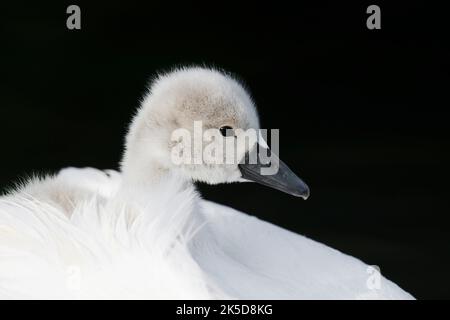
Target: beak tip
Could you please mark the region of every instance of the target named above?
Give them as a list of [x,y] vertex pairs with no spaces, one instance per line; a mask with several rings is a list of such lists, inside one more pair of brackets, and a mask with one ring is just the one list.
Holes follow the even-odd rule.
[[294,196],[300,197],[304,200],[307,200],[309,198],[310,194],[310,190],[308,186],[306,184],[302,183],[303,184],[299,187],[297,192],[293,193]]
[[309,198],[310,194],[309,189],[305,190],[307,191],[303,191],[295,195],[299,197],[300,197],[304,200],[307,200]]

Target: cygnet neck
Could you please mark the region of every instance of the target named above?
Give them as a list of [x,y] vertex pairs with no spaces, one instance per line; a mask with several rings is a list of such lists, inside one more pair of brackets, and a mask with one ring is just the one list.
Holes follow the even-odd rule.
[[160,163],[159,159],[144,158],[139,152],[139,150],[127,149],[124,156],[121,167],[122,177],[122,187],[131,190],[150,191],[159,186],[165,183],[170,179],[176,178],[179,182],[187,187],[193,187],[193,182],[186,177],[180,175],[171,168]]

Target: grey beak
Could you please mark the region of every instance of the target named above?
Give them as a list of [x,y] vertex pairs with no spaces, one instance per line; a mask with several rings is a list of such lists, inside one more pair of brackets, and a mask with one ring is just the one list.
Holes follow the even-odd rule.
[[[297,197],[301,197],[306,200],[309,196],[310,193],[309,188],[298,176],[291,171],[289,167],[274,154],[270,155],[270,163],[262,161],[261,154],[271,154],[269,150],[258,144],[259,150],[256,155],[254,153],[251,157],[251,153],[258,151],[256,147],[244,157],[243,162],[238,165],[240,171],[243,178],[270,187]],[[265,167],[267,169],[273,165],[278,166],[278,171],[273,174],[262,174]],[[253,158],[253,162],[249,160]]]

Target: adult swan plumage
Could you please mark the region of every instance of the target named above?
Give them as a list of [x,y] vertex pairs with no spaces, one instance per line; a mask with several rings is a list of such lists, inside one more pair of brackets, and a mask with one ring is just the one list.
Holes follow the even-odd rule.
[[[227,207],[200,199],[192,181],[202,181],[212,184],[253,180],[305,199],[309,193],[308,187],[280,160],[278,174],[262,175],[259,170],[266,165],[258,158],[251,164],[244,161],[223,164],[174,162],[174,150],[182,155],[190,152],[184,139],[174,139],[173,134],[179,128],[192,133],[197,120],[217,139],[202,135],[199,139],[208,139],[209,143],[232,141],[246,129],[259,129],[258,115],[251,98],[239,82],[223,72],[205,68],[183,68],[158,76],[153,82],[130,126],[120,171],[67,168],[52,176],[32,178],[0,198],[0,298],[127,299],[206,299],[215,298],[248,299],[409,299],[413,297],[380,275],[376,286],[370,286],[370,267],[358,260],[307,238]],[[235,147],[236,159],[246,159],[255,150],[267,148],[262,139]],[[205,151],[194,147],[191,156]]]

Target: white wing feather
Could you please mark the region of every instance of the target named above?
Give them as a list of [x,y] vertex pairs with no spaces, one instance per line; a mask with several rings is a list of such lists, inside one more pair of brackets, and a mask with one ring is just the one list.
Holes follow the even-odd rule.
[[373,269],[359,260],[312,240],[228,207],[203,200],[202,213],[208,222],[207,227],[201,230],[193,241],[195,257],[202,268],[218,282],[230,294],[239,298],[252,299],[409,299],[413,297],[391,282],[383,277]]

